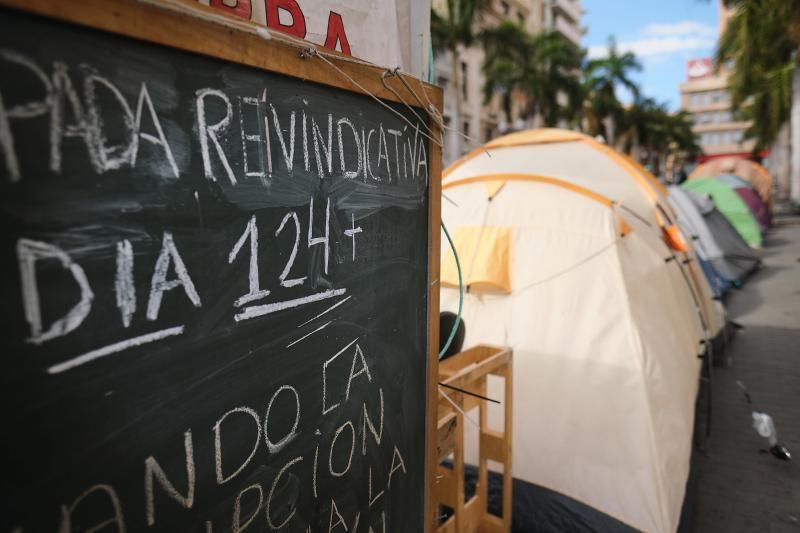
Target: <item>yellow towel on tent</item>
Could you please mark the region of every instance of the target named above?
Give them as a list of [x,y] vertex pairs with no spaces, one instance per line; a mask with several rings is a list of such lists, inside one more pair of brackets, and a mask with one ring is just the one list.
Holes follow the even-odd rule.
[[[492,226],[467,226],[457,228],[452,238],[460,260],[465,290],[472,293],[502,293],[509,294],[511,290],[510,269],[511,228]],[[454,256],[451,250],[443,256],[441,275],[441,283],[443,287],[458,288],[458,274]]]

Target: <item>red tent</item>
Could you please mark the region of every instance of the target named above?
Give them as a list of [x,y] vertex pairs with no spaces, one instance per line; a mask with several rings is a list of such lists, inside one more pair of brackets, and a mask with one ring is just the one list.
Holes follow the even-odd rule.
[[737,187],[735,190],[747,205],[757,220],[759,224],[761,231],[764,232],[770,227],[770,218],[768,209],[766,205],[756,192],[752,188],[742,187]]

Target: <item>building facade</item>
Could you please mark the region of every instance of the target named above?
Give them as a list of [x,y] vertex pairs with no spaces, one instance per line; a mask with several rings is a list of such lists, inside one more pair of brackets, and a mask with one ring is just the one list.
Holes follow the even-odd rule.
[[745,131],[750,127],[750,123],[739,118],[731,106],[731,99],[727,81],[728,74],[723,68],[716,74],[713,69],[711,59],[704,58],[689,61],[687,71],[687,81],[680,85],[681,97],[681,108],[691,113],[693,121],[693,130],[697,135],[706,158],[720,157],[727,155],[748,155],[753,151],[754,141],[744,139]]
[[[697,135],[704,154],[703,159],[726,156],[750,156],[754,147],[754,140],[744,140],[745,131],[750,127],[751,123],[741,119],[731,106],[731,98],[728,86],[728,72],[724,67],[715,73],[711,58],[691,59],[687,65],[687,80],[680,85],[681,101],[681,108],[691,113],[694,125],[693,130]],[[719,2],[719,18],[718,35],[722,36],[732,12]]]
[[[478,46],[459,49],[457,72],[461,86],[458,92],[452,82],[453,72],[453,58],[446,52],[440,54],[435,63],[435,82],[444,88],[444,119],[446,127],[443,151],[444,164],[448,165],[465,153],[493,138],[504,133],[529,127],[534,124],[521,118],[522,100],[512,98],[512,113],[509,121],[502,109],[499,95],[495,95],[488,103],[484,103],[483,90],[485,79],[482,73],[483,50]],[[557,31],[579,46],[583,33],[580,23],[583,12],[580,0],[491,0],[479,19],[479,29],[491,27],[505,20],[516,22],[534,34],[548,30]],[[434,0],[433,7],[443,13],[446,9],[445,0]],[[456,106],[460,106],[460,113],[457,112]]]

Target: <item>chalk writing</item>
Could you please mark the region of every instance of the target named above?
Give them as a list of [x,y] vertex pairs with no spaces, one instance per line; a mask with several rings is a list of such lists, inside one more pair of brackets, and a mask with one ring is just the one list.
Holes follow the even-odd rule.
[[[5,227],[0,254],[10,273],[1,280],[5,366],[0,376],[5,458],[0,531],[206,531],[380,532],[421,530],[423,513],[425,380],[426,375],[429,146],[417,117],[398,104],[400,117],[363,95],[0,8],[0,219]],[[260,5],[276,27],[294,13],[291,0]],[[340,16],[331,12],[328,35],[339,48],[347,45]],[[255,4],[239,1],[241,15]],[[221,9],[236,2],[212,2]]]

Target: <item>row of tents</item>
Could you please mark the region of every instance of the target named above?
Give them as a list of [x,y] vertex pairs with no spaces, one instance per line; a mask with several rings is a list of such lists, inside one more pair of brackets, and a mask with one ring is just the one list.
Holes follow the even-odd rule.
[[[467,345],[490,344],[513,347],[515,368],[513,429],[514,531],[585,530],[675,532],[678,526],[689,472],[696,401],[703,362],[722,351],[728,332],[723,293],[740,285],[759,262],[756,252],[764,230],[758,210],[744,198],[754,191],[769,214],[770,175],[754,175],[718,164],[699,166],[683,186],[666,188],[635,161],[586,135],[558,129],[535,129],[497,138],[452,164],[443,175],[442,218],[452,236],[458,260],[445,242],[442,256],[441,309],[456,313],[462,300]],[[477,434],[467,436],[467,460],[477,459]],[[502,429],[502,408],[488,411],[490,424]],[[502,383],[489,381],[490,397],[502,397]]]

